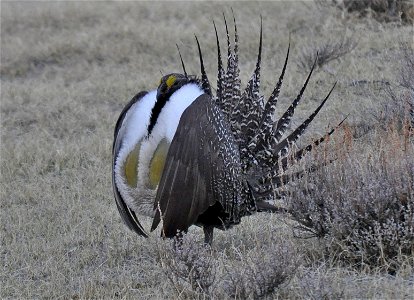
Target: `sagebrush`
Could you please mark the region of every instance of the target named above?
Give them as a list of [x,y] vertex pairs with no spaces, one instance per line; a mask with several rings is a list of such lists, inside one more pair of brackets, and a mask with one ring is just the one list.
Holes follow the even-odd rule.
[[328,159],[333,159],[329,164],[308,175],[305,180],[296,185],[289,199],[289,210],[296,221],[301,225],[296,228],[328,241],[326,247],[327,255],[334,255],[352,266],[383,266],[393,272],[400,267],[399,260],[402,256],[411,257],[414,253],[414,143],[411,129],[407,121],[402,133],[396,125],[388,127],[386,132],[373,133],[369,147],[347,140],[352,134],[345,134],[344,141],[338,141],[325,153],[316,153],[314,159],[322,164]]

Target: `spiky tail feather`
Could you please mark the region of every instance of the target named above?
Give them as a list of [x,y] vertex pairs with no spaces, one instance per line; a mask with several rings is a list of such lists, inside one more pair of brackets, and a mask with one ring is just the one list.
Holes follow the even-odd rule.
[[233,110],[231,116],[231,123],[233,128],[237,128],[236,133],[235,131],[236,138],[242,147],[242,152],[250,140],[252,139],[256,132],[262,118],[264,107],[264,103],[263,98],[260,94],[260,76],[261,64],[262,42],[262,18],[261,21],[259,44],[259,50],[255,69],[242,94],[240,101]]
[[202,54],[199,41],[198,40],[197,36],[195,36],[195,37],[197,44],[199,55],[201,71],[201,76],[202,74],[201,80],[202,88],[205,93],[211,96],[212,95],[211,91],[211,87],[206,73],[205,70]]
[[[288,175],[284,174],[291,164],[299,160],[308,152],[321,143],[339,127],[345,119],[339,125],[317,141],[294,153],[293,160],[289,161],[287,155],[289,147],[300,137],[322,108],[331,94],[335,85],[317,108],[304,122],[285,138],[281,140],[293,117],[295,110],[302,98],[316,65],[317,57],[300,91],[289,107],[278,121],[274,121],[274,114],[287,66],[290,48],[290,40],[284,65],[278,81],[271,95],[265,105],[260,94],[260,70],[262,46],[262,19],[260,30],[259,50],[255,70],[242,94],[240,90],[240,84],[238,60],[238,37],[236,20],[233,12],[234,30],[234,48],[231,47],[229,31],[224,13],[223,16],[227,40],[227,66],[225,71],[223,66],[218,35],[216,26],[213,21],[216,36],[218,63],[217,93],[215,101],[231,125],[231,129],[238,143],[243,165],[242,169],[247,174],[252,167],[262,173],[254,185],[254,189],[268,196],[275,191],[273,187],[288,183],[292,178],[300,178],[303,171]],[[201,68],[203,89],[211,91],[204,69],[199,43],[197,39]],[[321,166],[313,166],[311,170],[319,168]]]
[[215,101],[222,111],[224,112],[225,110],[223,99],[223,89],[224,89],[223,85],[225,70],[224,72],[223,65],[221,56],[220,45],[216,26],[214,20],[213,23],[215,31],[217,47],[218,66],[217,81],[217,87]]
[[232,51],[230,41],[230,37],[229,33],[226,18],[223,12],[223,16],[225,24],[227,39],[227,68],[223,75],[222,80],[219,85],[221,85],[222,89],[222,100],[218,99],[221,103],[223,113],[224,113],[228,120],[230,119],[230,115],[232,110],[237,104],[240,100],[240,83],[238,63],[238,41],[237,26],[234,22],[235,30],[234,47],[234,51]]
[[336,82],[322,102],[308,118],[289,135],[284,139],[275,145],[268,145],[268,148],[264,149],[264,151],[259,152],[256,157],[264,164],[271,165],[275,164],[280,157],[284,157],[287,153],[289,146],[296,142],[316,116],[322,108],[330,96],[332,92],[336,85]]
[[[287,171],[292,162],[296,162],[300,161],[303,157],[313,149],[318,146],[326,140],[340,127],[347,118],[346,116],[338,125],[333,128],[323,136],[317,140],[303,148],[297,151],[291,156],[287,156],[283,158],[266,174],[257,180],[259,186],[270,182],[277,183],[287,184],[288,182],[284,176],[279,173]],[[281,186],[277,184],[277,187]]]
[[288,61],[289,54],[290,50],[290,41],[289,44],[286,56],[285,61],[281,74],[275,87],[266,103],[260,124],[259,128],[257,129],[255,134],[248,144],[249,151],[254,151],[258,148],[260,149],[272,133],[272,130],[274,126],[274,120],[273,120],[276,108],[276,106],[279,96],[282,84]]

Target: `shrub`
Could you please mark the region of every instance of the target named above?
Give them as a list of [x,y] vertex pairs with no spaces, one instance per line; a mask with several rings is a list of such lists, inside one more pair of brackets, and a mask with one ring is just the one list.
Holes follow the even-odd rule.
[[246,299],[251,298],[256,299],[268,296],[294,275],[295,271],[301,260],[292,243],[281,239],[275,236],[273,242],[267,245],[260,245],[248,253],[243,253],[235,248],[231,249],[238,258],[236,263],[225,267],[225,273],[222,280],[222,289],[227,297],[234,299]]
[[292,242],[285,239],[276,232],[264,232],[252,245],[252,241],[241,241],[235,236],[233,246],[229,246],[221,251],[216,247],[211,248],[189,234],[184,235],[180,243],[163,242],[159,244],[158,251],[159,261],[177,296],[187,298],[241,299],[266,297],[276,291],[280,286],[288,281],[294,274],[301,261],[300,257]]
[[381,22],[401,21],[408,24],[413,24],[414,20],[414,5],[412,1],[408,0],[320,0],[317,2],[321,5],[333,5],[342,9],[359,17],[373,16],[377,20]]
[[336,41],[328,40],[324,43],[315,48],[311,47],[306,48],[302,50],[302,54],[300,59],[298,62],[298,66],[306,70],[310,70],[316,59],[316,66],[321,67],[329,62],[340,58],[344,56],[355,48],[357,43],[348,37],[344,37],[340,40]]
[[414,9],[412,1],[404,0],[344,0],[343,3],[345,9],[349,12],[355,12],[362,16],[366,16],[370,12],[372,12],[373,17],[380,21],[384,21],[386,22],[399,20],[400,17],[403,22],[413,23],[414,19]]
[[[335,154],[336,158],[333,162],[311,174],[307,174],[303,180],[293,186],[289,199],[289,210],[296,221],[300,224],[297,228],[299,233],[307,232],[322,239],[326,244],[326,254],[336,256],[343,261],[360,266],[366,265],[373,266],[384,266],[391,271],[398,269],[400,255],[414,255],[414,150],[413,137],[407,127],[402,133],[396,126],[391,126],[386,133],[380,132],[374,137],[370,147],[353,145],[351,140],[346,143],[335,142],[337,149],[330,152]],[[314,154],[313,158],[322,163],[327,158],[320,154]]]
[[400,68],[399,83],[400,81],[401,87],[402,86],[414,92],[414,50],[412,46],[412,44],[406,43],[401,43],[400,46],[400,54],[401,52],[399,59],[401,63]]
[[299,297],[306,299],[311,299],[313,300],[322,299],[326,300],[331,299],[344,299],[344,289],[343,284],[340,279],[335,276],[328,267],[322,264],[321,266],[309,268],[303,267],[299,271],[297,277]]
[[178,295],[187,292],[190,299],[201,295],[208,296],[212,294],[212,287],[216,279],[217,260],[212,253],[210,247],[205,245],[201,242],[194,239],[189,236],[185,235],[180,241],[175,240],[173,244],[162,243],[163,249],[159,248],[158,250],[160,261],[168,278],[174,287]]
[[414,49],[407,43],[400,43],[399,51],[394,59],[400,63],[397,66],[397,85],[389,85],[385,88],[385,92],[383,96],[383,100],[378,112],[374,113],[374,116],[380,126],[386,129],[394,120],[400,120],[399,125],[400,127],[404,126],[404,122],[408,124],[411,128],[414,128]]

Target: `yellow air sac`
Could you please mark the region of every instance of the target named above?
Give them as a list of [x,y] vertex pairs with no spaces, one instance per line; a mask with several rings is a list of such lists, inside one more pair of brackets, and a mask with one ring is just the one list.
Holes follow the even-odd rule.
[[125,177],[128,185],[131,187],[135,188],[137,185],[138,162],[139,155],[141,144],[142,143],[138,143],[133,150],[128,155],[126,159],[124,167],[125,171]]
[[160,181],[164,167],[169,146],[169,144],[166,139],[162,139],[160,143],[158,145],[150,162],[149,171],[149,180],[150,188],[155,189],[156,189]]

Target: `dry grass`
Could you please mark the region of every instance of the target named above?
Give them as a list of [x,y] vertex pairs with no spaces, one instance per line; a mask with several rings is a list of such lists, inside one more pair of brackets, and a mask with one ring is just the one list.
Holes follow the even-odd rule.
[[[386,138],[379,127],[384,126],[378,114],[390,98],[387,89],[391,87],[397,99],[403,99],[408,91],[401,78],[407,75],[400,64],[402,42],[412,46],[413,28],[395,23],[379,23],[371,17],[355,20],[343,18],[335,8],[315,6],[312,2],[203,3],[168,2],[164,3],[132,2],[115,3],[81,2],[12,3],[1,1],[1,8],[1,232],[1,298],[124,298],[128,299],[209,297],[214,298],[248,297],[299,298],[409,298],[413,293],[412,251],[408,257],[398,256],[399,268],[392,277],[380,269],[355,269],[352,265],[339,263],[333,255],[324,255],[325,247],[318,239],[297,239],[291,234],[295,224],[288,216],[260,214],[244,219],[241,225],[227,232],[217,232],[212,251],[198,247],[201,263],[194,259],[192,264],[204,266],[203,272],[194,273],[191,268],[185,273],[176,271],[187,259],[180,260],[168,241],[162,241],[155,232],[146,240],[137,237],[123,226],[112,198],[110,170],[112,133],[117,116],[125,103],[138,91],[155,87],[161,74],[181,70],[174,43],[180,45],[189,72],[199,73],[193,34],[197,34],[204,50],[208,73],[214,78],[216,65],[214,30],[210,21],[215,18],[224,39],[222,11],[230,15],[230,4],[239,22],[241,74],[244,83],[254,67],[257,48],[260,13],[264,19],[263,88],[268,96],[279,74],[291,32],[292,51],[280,104],[283,109],[299,89],[306,74],[297,64],[303,49],[313,49],[339,36],[352,36],[358,44],[353,51],[337,60],[332,60],[316,71],[298,113],[297,123],[321,100],[334,81],[340,81],[333,95],[310,130],[314,137],[324,132],[328,123],[333,125],[349,113],[348,126],[362,133],[354,134],[361,156],[374,154],[373,133],[381,140]],[[189,243],[201,243],[201,231],[193,227],[188,235]],[[144,225],[149,228],[150,220],[144,220]]]

